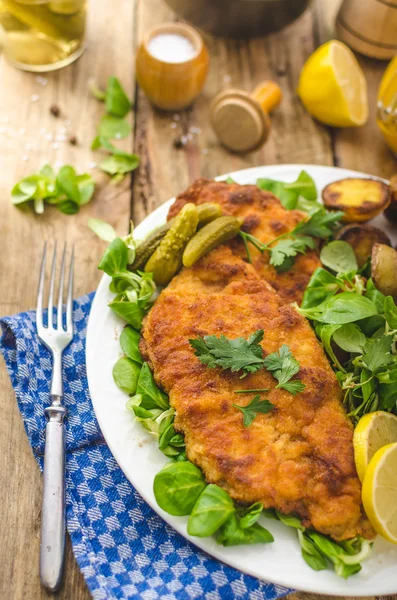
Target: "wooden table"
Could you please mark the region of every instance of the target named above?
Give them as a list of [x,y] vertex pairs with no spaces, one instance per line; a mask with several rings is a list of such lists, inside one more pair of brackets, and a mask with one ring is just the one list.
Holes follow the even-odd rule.
[[[397,171],[397,163],[384,144],[374,122],[376,92],[385,63],[359,58],[368,79],[371,113],[369,124],[359,129],[335,131],[319,125],[308,116],[294,93],[302,63],[320,42],[332,37],[332,20],[338,4],[337,0],[317,0],[297,22],[279,34],[246,42],[206,38],[211,58],[210,72],[204,92],[192,108],[173,122],[173,115],[155,113],[136,87],[134,77],[134,48],[144,32],[154,25],[176,18],[162,0],[94,0],[90,7],[87,51],[77,63],[61,71],[46,75],[46,80],[13,69],[0,60],[0,141],[1,145],[0,196],[1,259],[0,280],[0,315],[6,315],[34,307],[39,259],[44,239],[74,242],[77,256],[75,280],[76,296],[95,289],[101,276],[96,267],[105,246],[87,228],[87,217],[94,216],[109,221],[121,233],[127,232],[130,216],[137,223],[161,203],[183,189],[198,175],[210,178],[223,173],[257,165],[280,163],[311,163],[342,166],[386,177]],[[65,216],[50,208],[43,216],[36,216],[29,210],[18,210],[10,204],[10,190],[16,181],[40,167],[44,162],[74,164],[81,172],[90,169],[99,156],[88,149],[104,107],[90,95],[86,81],[92,76],[102,85],[110,74],[118,76],[135,102],[134,135],[128,143],[141,157],[140,170],[117,187],[108,185],[106,176],[96,174],[99,184],[95,199],[76,216]],[[30,449],[7,374],[2,364],[0,375],[1,405],[0,438],[0,598],[14,600],[46,598],[47,594],[39,587],[38,570],[41,479]],[[228,153],[219,146],[208,124],[208,109],[211,98],[221,89],[234,86],[251,91],[262,79],[278,80],[284,95],[282,107],[274,113],[272,134],[267,144],[256,152],[239,156]],[[85,600],[90,597],[68,542],[65,584],[58,598],[70,600]],[[172,145],[175,138],[192,126],[201,129],[183,150]],[[65,129],[79,138],[77,147],[61,140]],[[49,107],[55,103],[60,107],[61,117],[50,115]],[[305,594],[293,594],[296,599],[310,598]]]

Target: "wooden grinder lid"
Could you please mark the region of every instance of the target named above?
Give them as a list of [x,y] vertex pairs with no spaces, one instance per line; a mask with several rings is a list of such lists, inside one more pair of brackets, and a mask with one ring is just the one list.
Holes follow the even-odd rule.
[[236,152],[243,152],[253,150],[262,145],[266,140],[269,134],[270,128],[270,118],[262,109],[259,103],[251,97],[248,93],[238,90],[231,89],[220,93],[214,99],[211,105],[210,112],[211,124],[221,143],[229,149]]

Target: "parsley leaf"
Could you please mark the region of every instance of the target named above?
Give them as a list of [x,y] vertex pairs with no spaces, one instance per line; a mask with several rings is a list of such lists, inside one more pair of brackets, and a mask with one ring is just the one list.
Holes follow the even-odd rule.
[[277,268],[278,267],[282,266],[286,258],[290,257],[294,257],[299,253],[304,253],[309,248],[313,249],[315,246],[315,242],[313,238],[304,236],[293,239],[288,238],[280,240],[274,247],[270,248],[270,263]]
[[367,340],[363,347],[362,361],[368,370],[375,372],[394,361],[394,357],[391,354],[391,344],[394,336],[388,335],[390,336],[383,335],[382,337]]
[[266,414],[274,409],[274,405],[267,400],[261,400],[259,395],[256,395],[247,406],[240,406],[235,404],[231,405],[239,410],[243,413],[243,423],[244,427],[248,427],[251,425],[257,414]]
[[307,221],[303,221],[298,224],[291,233],[291,235],[307,235],[322,238],[328,238],[332,233],[332,226],[343,217],[344,213],[340,211],[328,212],[323,208],[314,213]]
[[294,357],[290,349],[287,345],[283,344],[278,352],[273,353],[269,355],[264,359],[263,363],[265,367],[279,382],[276,388],[281,388],[285,389],[294,395],[306,388],[304,384],[299,380],[289,381],[293,376],[299,372],[300,366],[298,361]]
[[263,358],[262,349],[259,343],[263,338],[264,330],[257,330],[247,340],[241,337],[234,339],[229,339],[222,335],[219,337],[212,335],[189,340],[190,345],[194,348],[195,354],[201,362],[211,368],[219,366],[225,369],[230,369],[232,372],[243,371],[243,376],[255,372],[263,366]]

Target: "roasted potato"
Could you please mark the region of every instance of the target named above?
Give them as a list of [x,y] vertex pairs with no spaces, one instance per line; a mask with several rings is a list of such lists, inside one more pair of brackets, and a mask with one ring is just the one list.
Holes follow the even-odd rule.
[[343,222],[365,222],[373,218],[386,209],[390,202],[390,195],[389,186],[382,182],[374,179],[360,178],[347,178],[332,183],[324,188],[322,194],[323,202],[326,208],[330,210],[341,210],[345,212]]
[[371,256],[372,248],[376,243],[391,246],[391,242],[387,235],[381,230],[370,225],[366,224],[355,223],[347,225],[341,228],[336,236],[336,239],[345,241],[351,245],[354,251],[357,261],[359,267],[362,267]]
[[386,295],[391,295],[396,302],[397,300],[397,251],[387,245],[375,243],[372,250],[371,267],[371,273],[374,282],[379,291]]
[[386,209],[384,213],[385,217],[390,221],[397,224],[397,175],[394,175],[390,180],[390,204]]

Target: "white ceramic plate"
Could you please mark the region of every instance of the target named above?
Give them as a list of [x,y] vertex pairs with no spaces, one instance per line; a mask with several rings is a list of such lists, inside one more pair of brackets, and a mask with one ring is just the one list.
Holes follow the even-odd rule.
[[[302,559],[295,531],[273,520],[263,520],[264,524],[274,534],[275,543],[266,545],[242,546],[227,548],[217,545],[213,538],[189,537],[186,531],[187,517],[174,517],[165,513],[157,506],[152,489],[154,476],[169,460],[157,449],[157,442],[134,421],[131,412],[125,408],[126,395],[117,388],[112,379],[112,367],[121,354],[118,339],[124,323],[107,307],[112,295],[108,289],[110,277],[104,276],[100,283],[92,307],[88,325],[86,355],[89,386],[93,405],[103,434],[115,458],[129,480],[149,505],[177,531],[197,546],[227,564],[253,576],[287,587],[310,592],[346,596],[377,596],[397,593],[397,547],[378,537],[375,543],[372,557],[363,563],[362,571],[346,581],[338,577],[330,570],[314,572]],[[346,177],[366,175],[337,168],[306,165],[281,165],[253,168],[229,174],[239,184],[255,183],[257,178],[266,177],[286,181],[294,181],[303,167],[314,178],[319,192],[330,182]],[[164,222],[173,198],[148,216],[136,229],[136,236],[143,239],[150,231]],[[397,241],[397,235],[382,215],[373,222]]]

